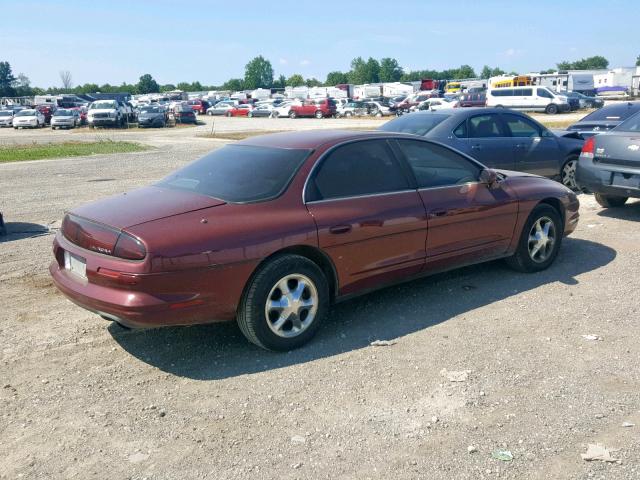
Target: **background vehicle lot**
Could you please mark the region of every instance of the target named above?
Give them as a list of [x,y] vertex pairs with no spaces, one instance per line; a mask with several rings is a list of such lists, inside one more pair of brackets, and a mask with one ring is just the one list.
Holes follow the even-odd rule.
[[[603,212],[590,196],[581,195],[581,222],[550,270],[532,275],[517,275],[498,263],[474,267],[392,288],[336,306],[316,340],[304,349],[283,355],[264,352],[245,342],[235,324],[146,331],[124,331],[69,303],[54,290],[47,272],[52,237],[46,229],[58,227],[65,208],[150,183],[225,141],[198,136],[212,133],[211,117],[199,127],[144,131],[0,131],[1,143],[106,138],[134,140],[156,147],[151,151],[115,156],[95,156],[0,165],[0,188],[11,235],[0,241],[0,282],[2,286],[0,386],[0,478],[65,478],[94,476],[168,478],[486,478],[529,479],[636,478],[640,469],[640,373],[638,300],[640,202]],[[374,119],[316,120],[215,118],[215,131],[220,135],[243,131],[349,127],[374,128],[382,123]],[[620,450],[621,466],[582,462],[578,455],[597,440]],[[505,464],[490,458],[491,451],[504,445],[515,454],[515,461]],[[439,373],[443,370],[471,370],[467,382],[451,382]],[[396,345],[371,348],[371,340],[397,338]],[[602,341],[586,341],[584,334],[600,334]],[[475,454],[466,453],[470,444],[479,447]],[[623,421],[635,423],[636,427],[620,428]]]

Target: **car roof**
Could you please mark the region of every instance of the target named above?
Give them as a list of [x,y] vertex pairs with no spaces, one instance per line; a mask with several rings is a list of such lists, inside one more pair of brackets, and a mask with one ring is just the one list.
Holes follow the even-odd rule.
[[239,145],[259,146],[277,148],[291,148],[314,149],[327,144],[336,144],[352,140],[383,138],[389,138],[390,136],[396,138],[415,138],[414,135],[390,132],[378,131],[365,131],[331,130],[317,130],[286,132],[257,136],[246,139],[236,143]]

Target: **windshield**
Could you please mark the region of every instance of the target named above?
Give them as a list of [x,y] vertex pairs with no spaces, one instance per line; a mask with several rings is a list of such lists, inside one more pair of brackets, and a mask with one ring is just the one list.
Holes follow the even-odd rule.
[[425,114],[417,113],[419,114],[413,114],[405,115],[389,122],[378,128],[383,131],[414,134],[419,135],[425,135],[435,127],[449,117],[448,115],[434,114],[429,113]]
[[581,121],[604,121],[608,120],[621,121],[640,111],[640,102],[636,102],[634,103],[624,103],[605,107],[595,111],[583,118]]
[[36,115],[36,111],[34,110],[23,110],[16,113],[15,116],[34,116]]
[[156,106],[145,106],[147,107],[142,107],[140,110],[141,113],[162,113],[163,111],[162,107]]
[[91,104],[90,109],[115,109],[116,107],[116,102],[114,101],[98,101]]
[[198,193],[230,202],[251,202],[265,200],[276,197],[286,188],[298,169],[309,154],[310,150],[272,148],[241,145],[230,145],[215,150],[207,155],[162,180],[158,186]]
[[62,109],[58,109],[54,114],[54,116],[72,116],[73,114],[71,110]]
[[0,116],[11,116],[14,114],[10,111],[0,111]]
[[615,131],[634,132],[640,132],[640,114],[636,114],[626,120],[619,125],[614,129]]

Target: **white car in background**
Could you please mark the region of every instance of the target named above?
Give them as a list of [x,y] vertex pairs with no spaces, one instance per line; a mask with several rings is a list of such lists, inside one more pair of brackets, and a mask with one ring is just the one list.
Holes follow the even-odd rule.
[[275,118],[282,117],[288,117],[291,107],[294,103],[295,102],[284,102],[278,106],[273,108],[272,112],[272,116]]
[[0,110],[0,127],[11,127],[12,125],[14,115],[14,111],[12,110]]
[[368,110],[370,115],[378,117],[388,116],[393,114],[390,109],[389,105],[384,105],[380,102],[376,101],[369,101],[366,102]]
[[45,123],[45,118],[43,114],[37,110],[33,109],[26,109],[18,112],[14,115],[12,124],[14,129],[23,128],[39,128],[44,127]]
[[415,107],[411,107],[411,111],[418,110],[431,110],[433,111],[450,109],[459,107],[459,102],[457,99],[437,98],[430,98],[423,101]]

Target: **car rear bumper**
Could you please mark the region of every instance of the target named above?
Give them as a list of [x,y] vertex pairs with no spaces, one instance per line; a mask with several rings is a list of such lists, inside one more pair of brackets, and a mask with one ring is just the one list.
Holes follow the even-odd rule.
[[[245,262],[238,264],[144,274],[125,274],[128,279],[135,279],[134,283],[120,283],[112,277],[100,275],[100,268],[116,273],[118,260],[110,257],[85,250],[71,243],[58,232],[53,244],[54,261],[50,264],[49,271],[55,286],[72,302],[103,317],[133,328],[145,328],[166,326],[189,325],[233,320],[246,283],[256,266],[257,262]],[[65,251],[86,260],[86,279],[64,268],[64,255]]]
[[[578,162],[576,173],[576,182],[579,188],[588,193],[597,193],[605,195],[640,198],[640,161],[638,168],[620,166],[597,162],[581,156]],[[614,184],[614,174],[621,174],[625,177],[629,177],[625,185],[618,184]]]

